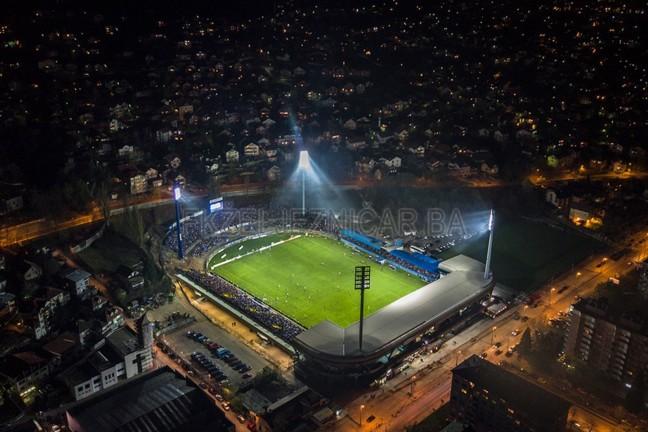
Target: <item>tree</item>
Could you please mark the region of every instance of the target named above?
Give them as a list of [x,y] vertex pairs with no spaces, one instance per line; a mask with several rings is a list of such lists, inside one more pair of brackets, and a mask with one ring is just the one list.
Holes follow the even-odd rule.
[[114,296],[116,301],[121,307],[125,307],[128,299],[128,294],[124,289],[120,288],[119,288],[114,291]]
[[530,328],[527,327],[522,335],[520,342],[518,346],[518,352],[522,355],[527,355],[531,353],[532,349],[532,344],[531,333]]

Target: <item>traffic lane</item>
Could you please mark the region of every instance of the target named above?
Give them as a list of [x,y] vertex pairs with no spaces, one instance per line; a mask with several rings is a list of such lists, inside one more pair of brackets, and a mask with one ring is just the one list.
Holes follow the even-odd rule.
[[[551,302],[551,291],[549,286],[542,292],[544,301],[548,300],[548,304],[535,308],[526,308],[522,305],[515,306],[511,309],[529,317],[528,321],[515,320],[512,314],[500,317],[492,321],[484,320],[475,324],[474,328],[465,330],[479,333],[465,343],[452,346],[449,341],[439,354],[444,353],[443,359],[444,363],[442,369],[436,372],[437,377],[445,369],[451,369],[450,364],[454,364],[473,354],[487,353],[488,359],[496,363],[506,358],[505,349],[501,355],[495,355],[495,349],[491,343],[491,328],[496,327],[493,337],[493,343],[501,342],[503,348],[517,344],[525,328],[539,319],[545,321],[552,317],[549,314],[556,310],[567,310],[574,300],[574,295],[591,293],[598,283],[607,280],[607,273],[619,270],[627,271],[627,266],[624,266],[624,259],[621,259],[601,271],[587,271],[587,276],[583,277],[583,271],[575,270],[558,279],[554,285],[558,283],[569,284],[569,288],[559,297],[555,298],[555,302]],[[375,401],[361,401],[357,400],[349,406],[357,410],[360,403],[364,402],[367,409],[372,409],[382,413],[393,412],[392,404]],[[603,259],[604,255],[595,256],[578,266],[583,269],[596,268],[596,264]],[[438,384],[426,384],[423,380],[418,384],[433,392]],[[425,367],[438,356],[428,356],[420,367]],[[423,409],[423,417],[430,412]],[[519,333],[513,336],[516,329]],[[390,398],[400,398],[395,395]]]
[[441,382],[419,391],[415,390],[414,394],[410,400],[403,401],[404,405],[399,414],[387,421],[388,430],[399,431],[404,431],[409,426],[418,423],[428,416],[429,416],[430,410],[434,411],[449,401],[451,386],[451,379],[449,378]]

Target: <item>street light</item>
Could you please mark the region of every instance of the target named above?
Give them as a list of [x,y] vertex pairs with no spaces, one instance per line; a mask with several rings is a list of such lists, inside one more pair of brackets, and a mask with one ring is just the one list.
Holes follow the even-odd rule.
[[418,376],[414,375],[410,378],[410,397],[413,396],[415,381],[417,377]]
[[491,346],[493,345],[494,341],[494,335],[497,328],[498,327],[494,326],[492,327],[491,338]]
[[366,405],[362,404],[360,406],[360,416],[359,423],[360,429],[362,429],[362,425],[363,411]]
[[556,290],[555,286],[554,288],[553,286],[550,291],[550,304],[553,304],[554,302],[554,294]]
[[458,366],[458,361],[459,357],[462,353],[462,351],[461,350],[457,350],[456,355],[455,367]]

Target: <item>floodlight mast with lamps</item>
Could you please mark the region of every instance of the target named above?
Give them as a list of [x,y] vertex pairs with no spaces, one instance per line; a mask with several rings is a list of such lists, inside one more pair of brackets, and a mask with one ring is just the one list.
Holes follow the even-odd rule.
[[370,288],[370,276],[371,270],[370,266],[355,266],[355,279],[354,287],[356,290],[360,290],[360,309],[359,332],[359,351],[362,351],[363,347],[363,335],[364,313],[364,291]]
[[490,266],[491,268],[492,247],[493,243],[494,221],[494,213],[491,208],[489,219],[488,229],[489,231],[489,237],[485,268],[484,275],[484,279],[488,279],[491,274]]
[[173,189],[173,193],[175,205],[176,221],[176,228],[178,247],[178,259],[183,260],[183,246],[181,230],[180,219],[180,200],[182,196],[182,190],[180,185],[178,182],[174,182]]

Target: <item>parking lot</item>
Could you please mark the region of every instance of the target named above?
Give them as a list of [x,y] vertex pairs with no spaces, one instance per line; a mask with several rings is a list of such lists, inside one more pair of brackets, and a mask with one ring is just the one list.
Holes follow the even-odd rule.
[[[184,360],[192,364],[198,372],[206,376],[210,373],[196,361],[192,361],[191,354],[195,352],[200,353],[222,372],[232,386],[239,387],[266,366],[271,366],[268,362],[228,333],[207,321],[203,320],[166,335],[161,340]],[[218,357],[215,349],[210,350],[207,345],[187,336],[187,332],[197,332],[209,339],[209,343],[218,344],[219,348],[227,350],[231,355]],[[231,359],[237,360],[250,368],[242,372],[235,369]],[[216,345],[211,346],[216,349]]]

